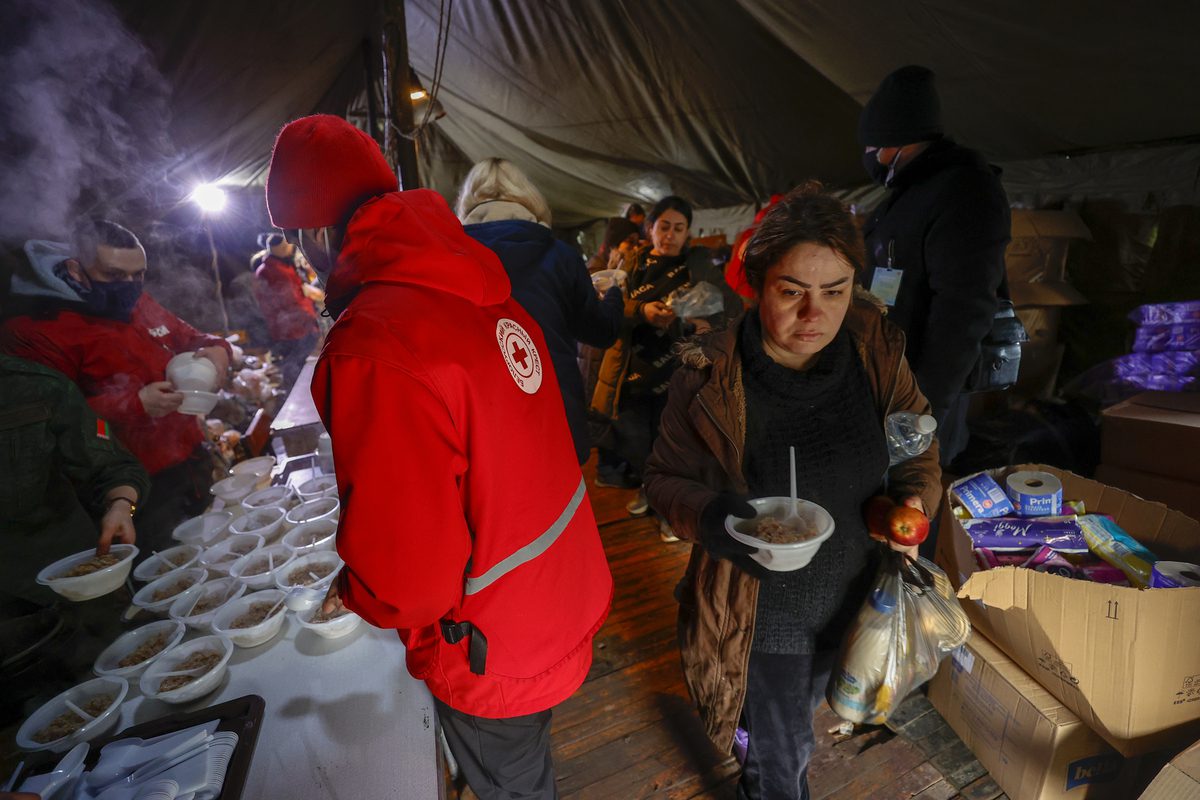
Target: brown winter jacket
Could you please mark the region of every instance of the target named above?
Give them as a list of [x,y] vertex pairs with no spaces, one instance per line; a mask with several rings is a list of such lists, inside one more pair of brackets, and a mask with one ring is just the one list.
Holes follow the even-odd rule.
[[[746,421],[737,325],[684,347],[681,367],[673,377],[656,444],[646,467],[645,487],[651,505],[667,519],[680,539],[698,541],[697,525],[703,508],[721,492],[748,493],[742,469]],[[681,603],[678,628],[685,680],[710,738],[723,753],[730,751],[745,697],[759,582],[726,560],[713,560],[701,546],[693,546],[690,562],[676,593]],[[881,424],[888,414],[898,411],[930,412],[904,357],[904,334],[867,302],[855,300],[843,324],[850,331],[874,394]],[[896,497],[919,495],[929,511],[936,512],[941,489],[936,440],[926,453],[889,469],[889,493]]]

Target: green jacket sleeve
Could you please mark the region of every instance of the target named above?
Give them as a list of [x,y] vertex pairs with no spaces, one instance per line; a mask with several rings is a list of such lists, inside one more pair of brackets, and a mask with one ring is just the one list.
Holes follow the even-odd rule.
[[103,512],[105,494],[111,489],[120,485],[136,487],[139,503],[144,503],[149,491],[150,479],[139,461],[122,445],[117,441],[107,422],[97,417],[73,382],[63,381],[65,390],[49,421],[50,430],[56,441],[59,467],[77,488],[81,502],[94,513]]

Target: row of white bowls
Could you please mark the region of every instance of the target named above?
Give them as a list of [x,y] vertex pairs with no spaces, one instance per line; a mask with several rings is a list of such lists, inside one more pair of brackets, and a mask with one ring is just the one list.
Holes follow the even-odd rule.
[[[122,635],[98,656],[93,668],[99,677],[74,687],[47,702],[24,722],[16,735],[17,746],[29,751],[47,749],[58,753],[109,732],[119,717],[117,711],[128,693],[129,681],[140,673],[139,688],[145,697],[175,704],[190,703],[218,689],[235,647],[253,648],[272,640],[282,629],[289,609],[283,602],[288,593],[281,589],[271,589],[245,594],[245,587],[231,577],[194,585],[171,601],[171,619],[149,623]],[[115,699],[105,711],[68,736],[46,743],[35,742],[31,736],[67,710],[67,699],[81,707],[89,699],[105,692],[115,693]],[[322,607],[319,603],[296,613],[299,625],[324,638],[337,638],[355,631],[362,619],[351,612],[327,621],[312,621]],[[195,653],[214,649],[222,655],[216,664],[190,682],[172,691],[158,691],[162,680]],[[162,634],[168,638],[165,647],[136,665],[118,666],[122,660],[145,643]],[[260,601],[280,606],[267,618],[252,627],[234,628],[233,623]],[[187,615],[198,600],[214,592],[224,595],[222,604],[201,614]],[[341,568],[335,553],[323,551],[300,557],[317,563],[332,560]],[[188,628],[213,631],[186,642],[182,641]],[[336,569],[309,588],[324,589],[336,577]]]

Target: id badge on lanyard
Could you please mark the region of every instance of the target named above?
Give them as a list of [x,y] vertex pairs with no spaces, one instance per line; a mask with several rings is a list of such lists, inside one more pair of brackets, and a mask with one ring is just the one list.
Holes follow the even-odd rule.
[[893,307],[896,302],[903,274],[902,270],[896,268],[894,262],[894,240],[889,240],[886,266],[875,268],[870,288],[870,292],[880,299],[889,307]]

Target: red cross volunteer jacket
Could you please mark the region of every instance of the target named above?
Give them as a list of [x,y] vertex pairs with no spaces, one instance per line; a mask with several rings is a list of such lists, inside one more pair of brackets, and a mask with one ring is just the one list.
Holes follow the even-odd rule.
[[547,347],[537,324],[510,296],[510,282],[496,255],[467,236],[440,196],[428,189],[386,194],[363,205],[350,221],[339,260],[328,284],[327,304],[339,314],[316,367],[311,392],[331,437],[342,507],[336,546],[346,565],[339,580],[344,603],[377,627],[396,628],[407,647],[408,670],[450,707],[478,716],[500,719],[542,711],[564,700],[581,684],[592,662],[591,642],[612,604],[612,581],[575,454]]
[[195,417],[176,413],[154,418],[147,415],[137,393],[147,384],[165,380],[166,365],[175,354],[210,346],[230,347],[223,339],[202,333],[171,313],[144,292],[134,307],[129,323],[63,309],[51,318],[19,316],[5,320],[0,331],[0,349],[10,355],[22,357],[60,371],[78,385],[96,415],[110,422],[120,442],[136,456],[151,476],[186,460],[204,438]]

